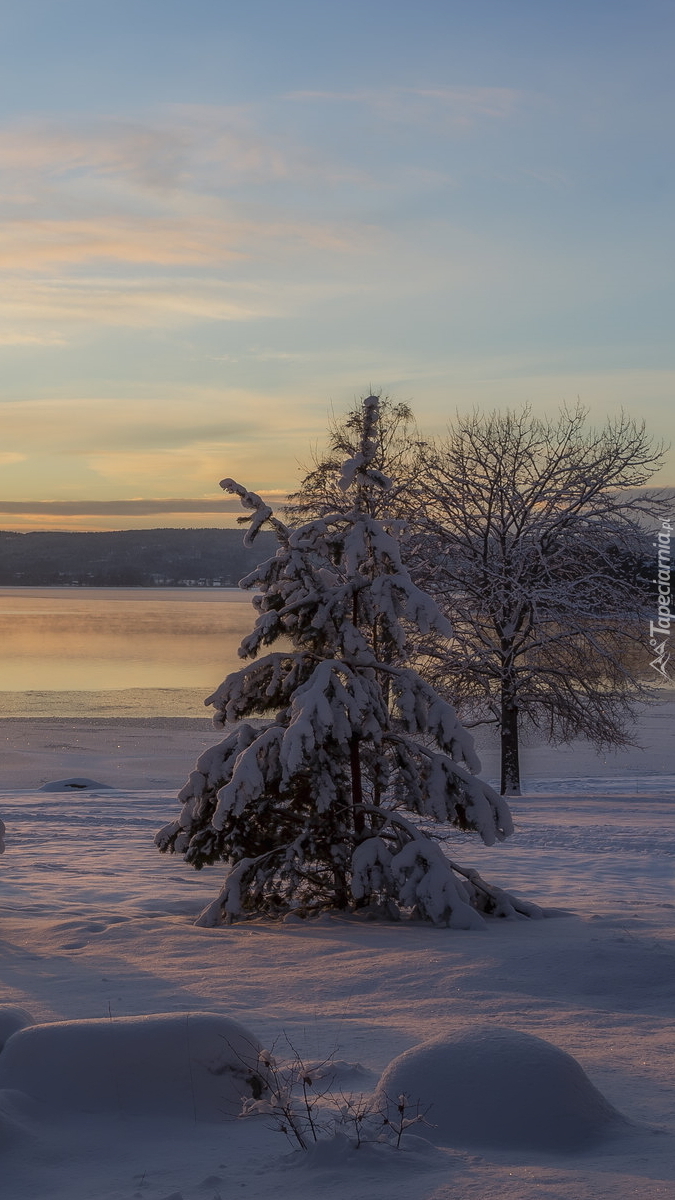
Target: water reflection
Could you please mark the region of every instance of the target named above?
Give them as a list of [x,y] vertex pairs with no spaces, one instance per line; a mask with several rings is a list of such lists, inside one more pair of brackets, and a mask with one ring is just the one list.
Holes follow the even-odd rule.
[[242,637],[251,629],[254,617],[250,596],[243,592],[214,589],[70,589],[0,588],[0,691],[98,691],[129,688],[204,689],[206,693],[220,683],[224,675],[241,664],[236,652]]

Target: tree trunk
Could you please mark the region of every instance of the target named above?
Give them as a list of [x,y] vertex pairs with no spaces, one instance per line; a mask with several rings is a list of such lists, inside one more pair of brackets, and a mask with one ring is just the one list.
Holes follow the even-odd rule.
[[[362,807],[363,803],[363,792],[359,744],[360,739],[357,733],[353,733],[350,739],[350,760],[353,818],[355,834],[360,835],[363,831],[366,824]],[[354,588],[352,603],[352,621],[354,628],[358,630],[358,591]]]
[[354,829],[356,834],[360,835],[365,827],[365,820],[363,810],[363,789],[362,782],[358,735],[353,734],[350,740],[350,758],[353,814]]
[[502,693],[501,720],[500,724],[501,744],[501,795],[521,795],[519,755],[518,708],[510,692],[503,688]]
[[346,873],[342,865],[333,864],[333,901],[337,909],[343,911],[349,909],[349,902],[350,894],[347,883]]

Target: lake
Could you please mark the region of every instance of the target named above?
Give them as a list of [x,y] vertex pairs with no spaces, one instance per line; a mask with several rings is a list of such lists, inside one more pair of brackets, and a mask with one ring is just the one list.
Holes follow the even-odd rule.
[[0,587],[0,716],[154,716],[208,716],[202,701],[229,672],[241,665],[236,652],[241,639],[251,628],[255,617],[250,594],[233,589],[41,588]]

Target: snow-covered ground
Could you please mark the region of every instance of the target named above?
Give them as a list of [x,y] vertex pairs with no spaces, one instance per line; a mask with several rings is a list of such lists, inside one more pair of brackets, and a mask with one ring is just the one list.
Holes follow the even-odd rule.
[[[673,752],[666,740],[673,703],[654,711],[644,727],[655,753],[632,752],[607,764],[583,749],[532,753],[528,797],[512,803],[517,833],[502,846],[486,849],[473,836],[453,835],[452,857],[557,913],[544,921],[500,922],[479,933],[324,918],[310,923],[237,925],[227,929],[196,928],[190,921],[217,891],[223,871],[215,866],[199,873],[154,851],[153,832],[178,811],[175,794],[198,752],[217,738],[202,721],[2,721],[3,770],[0,812],[7,826],[0,919],[0,1005],[21,1006],[36,1022],[79,1021],[48,1041],[23,1038],[24,1053],[0,1063],[0,1088],[46,1089],[41,1103],[0,1092],[0,1165],[3,1200],[222,1200],[237,1196],[286,1200],[578,1200],[648,1200],[675,1195],[675,1086],[673,1082],[675,787]],[[539,1105],[523,1056],[482,1083],[500,1103],[485,1102],[490,1119],[448,1141],[440,1100],[400,1150],[377,1144],[354,1150],[337,1138],[308,1153],[296,1152],[265,1118],[201,1120],[198,1067],[187,1077],[186,1113],[181,1114],[159,1068],[167,1056],[190,1063],[186,1037],[199,1041],[200,1011],[235,1019],[281,1059],[291,1056],[290,1043],[309,1063],[334,1056],[337,1092],[371,1093],[392,1059],[429,1038],[456,1038],[486,1028],[531,1034],[573,1055],[597,1090],[631,1122],[582,1149],[503,1144],[494,1114]],[[448,1110],[471,1091],[471,1043],[447,1070]],[[114,790],[40,792],[43,782],[74,775],[96,779]],[[180,1021],[150,1023],[145,1041],[123,1017],[161,1013],[194,1014]],[[78,1112],[80,1078],[90,1090],[89,1113]],[[583,1115],[583,1095],[572,1090],[570,1096]],[[547,1090],[565,1089],[553,1073]],[[110,1060],[108,1033],[120,1052]]]

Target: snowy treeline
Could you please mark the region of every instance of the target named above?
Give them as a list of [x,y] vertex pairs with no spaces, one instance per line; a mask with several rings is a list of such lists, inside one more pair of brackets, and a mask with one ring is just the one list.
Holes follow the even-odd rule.
[[[231,867],[221,894],[199,919],[209,925],[253,913],[305,915],[327,907],[398,917],[405,914],[456,927],[480,927],[483,913],[538,916],[538,910],[484,883],[476,873],[449,862],[436,840],[420,829],[414,815],[475,831],[490,845],[513,831],[507,804],[474,774],[480,768],[470,738],[451,706],[411,665],[411,636],[451,637],[450,627],[434,601],[414,584],[402,563],[394,524],[373,517],[374,497],[390,488],[390,481],[375,465],[379,416],[378,397],[364,400],[359,448],[342,466],[338,487],[347,500],[340,509],[290,529],[259,498],[230,479],[222,483],[250,511],[249,546],[264,526],[274,528],[280,545],[276,554],[241,582],[256,593],[257,623],[239,650],[250,663],[228,677],[210,698],[221,724],[237,723],[226,739],[203,754],[179,798],[184,803],[180,818],[162,829],[155,840],[162,851],[180,852],[196,868],[224,859]],[[288,645],[258,657],[260,651],[282,640]]]

